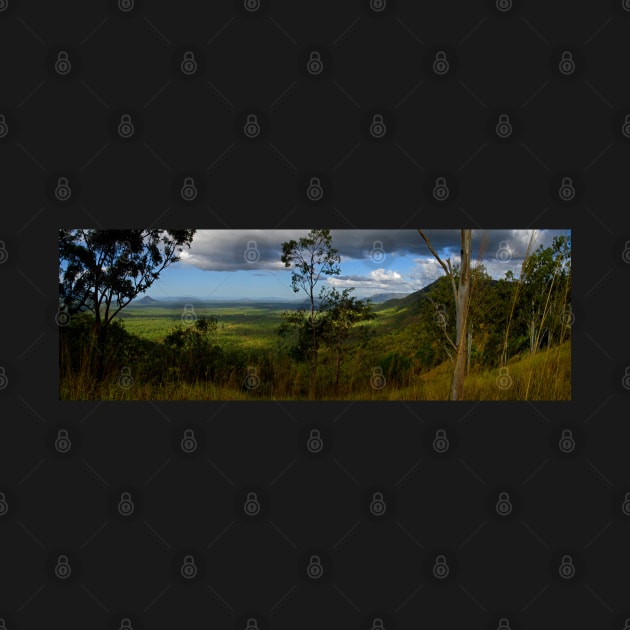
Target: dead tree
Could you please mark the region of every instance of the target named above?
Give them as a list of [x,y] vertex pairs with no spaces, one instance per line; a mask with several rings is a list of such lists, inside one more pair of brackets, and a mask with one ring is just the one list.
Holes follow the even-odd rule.
[[456,313],[456,340],[450,342],[455,352],[453,376],[451,387],[451,400],[461,400],[463,396],[464,380],[467,356],[467,329],[470,298],[472,230],[461,229],[461,261],[459,279],[457,283],[449,258],[442,260],[433,247],[430,241],[421,230],[417,230],[438,262],[444,270],[451,283],[454,297]]

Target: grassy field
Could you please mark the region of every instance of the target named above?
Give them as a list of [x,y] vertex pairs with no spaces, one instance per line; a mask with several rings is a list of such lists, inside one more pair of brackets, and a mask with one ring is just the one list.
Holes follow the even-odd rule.
[[[219,322],[210,339],[219,366],[218,377],[191,376],[163,359],[164,340],[174,329],[193,327],[192,312],[184,310],[184,305],[152,305],[130,306],[120,313],[125,337],[140,349],[114,353],[117,359],[110,364],[102,381],[97,383],[91,378],[89,369],[90,351],[84,349],[83,363],[61,373],[60,394],[61,399],[147,400],[308,400],[308,365],[290,359],[277,333],[282,311],[291,305],[277,304],[232,304],[194,304],[194,318],[213,317]],[[447,360],[425,368],[417,357],[417,337],[408,315],[396,307],[387,308],[377,307],[378,318],[361,325],[368,335],[356,339],[342,362],[338,388],[334,387],[333,368],[335,357],[329,348],[321,348],[317,399],[370,400],[448,400],[452,371],[451,363]],[[571,346],[568,340],[560,345],[540,351],[534,355],[524,354],[513,357],[504,368],[485,368],[473,361],[465,380],[464,400],[571,400]],[[245,376],[251,369],[256,374],[256,388],[243,386]],[[191,354],[188,361],[182,356],[181,366],[198,362]],[[132,379],[120,378],[124,368]]]
[[[217,343],[226,349],[246,346],[262,350],[271,348],[276,341],[276,330],[280,323],[282,309],[274,305],[269,306],[229,305],[193,305],[195,318],[214,317],[219,322],[214,336]],[[163,342],[165,337],[176,327],[189,325],[192,321],[191,312],[184,310],[185,305],[175,307],[163,306],[130,306],[121,312],[120,319],[129,333],[154,342]]]

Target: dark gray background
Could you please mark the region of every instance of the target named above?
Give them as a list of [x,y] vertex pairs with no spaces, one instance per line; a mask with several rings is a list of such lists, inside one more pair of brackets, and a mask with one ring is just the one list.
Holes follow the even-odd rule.
[[[630,231],[627,225],[629,141],[621,131],[630,107],[628,72],[630,15],[628,2],[515,1],[506,13],[488,1],[387,1],[383,11],[371,11],[369,2],[266,0],[252,13],[240,2],[136,2],[128,13],[112,2],[1,0],[0,5],[0,111],[6,125],[0,146],[2,344],[0,362],[5,374],[0,432],[0,616],[8,630],[43,627],[76,628],[145,628],[247,628],[335,628],[401,628],[508,628],[579,628],[622,628],[629,615],[630,519],[621,508],[630,485],[628,395],[622,381],[629,358],[626,311],[622,306],[630,271],[622,256]],[[565,403],[71,403],[57,401],[57,229],[61,227],[332,228],[569,228],[573,230],[573,400]],[[185,427],[197,430],[199,449],[187,458],[176,447]],[[320,456],[308,454],[304,436],[319,426],[326,446]],[[436,176],[446,176],[452,195],[441,206],[430,195]],[[305,197],[305,181],[319,176],[325,196],[317,206]],[[493,510],[499,491],[509,491],[514,511],[503,519]],[[431,448],[435,429],[446,428],[451,448],[441,456]],[[260,498],[260,516],[248,518],[240,507],[250,490]],[[194,177],[199,196],[189,204],[177,194],[185,177]],[[504,140],[493,132],[500,113],[509,113],[514,133]],[[388,510],[377,519],[367,509],[374,491],[383,492]],[[178,71],[185,51],[194,51],[198,74],[189,78]],[[132,493],[136,511],[124,518],[115,508],[123,490]],[[373,113],[381,113],[389,131],[381,139],[368,135]],[[314,553],[322,558],[323,576],[313,583],[304,568]],[[255,112],[262,129],[255,139],[242,135],[243,120]],[[436,51],[445,51],[451,68],[445,77],[431,72]],[[116,131],[122,113],[131,114],[136,134],[125,140]],[[52,194],[59,177],[67,177],[73,194],[62,204]],[[72,448],[63,456],[52,445],[60,427],[68,430]],[[566,204],[557,196],[562,177],[571,177],[576,197]],[[451,572],[444,581],[432,577],[437,554],[445,555]],[[53,570],[60,554],[68,555],[71,577],[57,580]],[[181,578],[183,556],[192,554],[198,570],[195,580]],[[53,68],[60,50],[67,51],[72,71],[60,77]],[[320,51],[322,74],[310,76],[305,64],[312,50]],[[564,455],[557,446],[565,429],[572,430],[576,450]],[[559,577],[558,564],[569,554],[576,572],[569,581]],[[576,68],[567,77],[558,70],[563,51],[571,52]]]

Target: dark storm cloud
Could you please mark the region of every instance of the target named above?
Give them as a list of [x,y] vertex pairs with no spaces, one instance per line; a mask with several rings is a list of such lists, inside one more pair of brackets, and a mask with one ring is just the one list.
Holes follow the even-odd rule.
[[[280,259],[282,242],[305,236],[310,230],[201,230],[197,231],[190,250],[183,253],[182,262],[204,270],[219,271],[252,270],[281,270],[285,268]],[[431,258],[431,253],[417,230],[331,230],[333,245],[344,259],[363,261],[369,269],[395,268],[398,257]],[[473,230],[473,258],[494,266],[495,261],[505,263],[506,251],[511,265],[521,262],[526,253],[532,230]],[[426,230],[425,233],[440,256],[458,259],[460,247],[460,230]],[[550,245],[554,236],[567,233],[567,230],[536,230],[533,251],[540,244],[546,247]]]

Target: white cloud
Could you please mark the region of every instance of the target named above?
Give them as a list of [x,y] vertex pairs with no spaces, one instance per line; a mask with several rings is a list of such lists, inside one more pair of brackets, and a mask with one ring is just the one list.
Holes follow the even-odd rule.
[[414,291],[417,288],[409,284],[397,270],[373,269],[368,275],[348,275],[328,278],[327,283],[339,289],[350,288],[356,289],[355,294],[359,297],[370,295],[376,292],[395,292],[406,293]]
[[383,269],[377,269],[370,272],[370,276],[374,281],[381,282],[387,282],[399,284],[399,283],[403,282],[402,277],[397,271],[387,271]]

